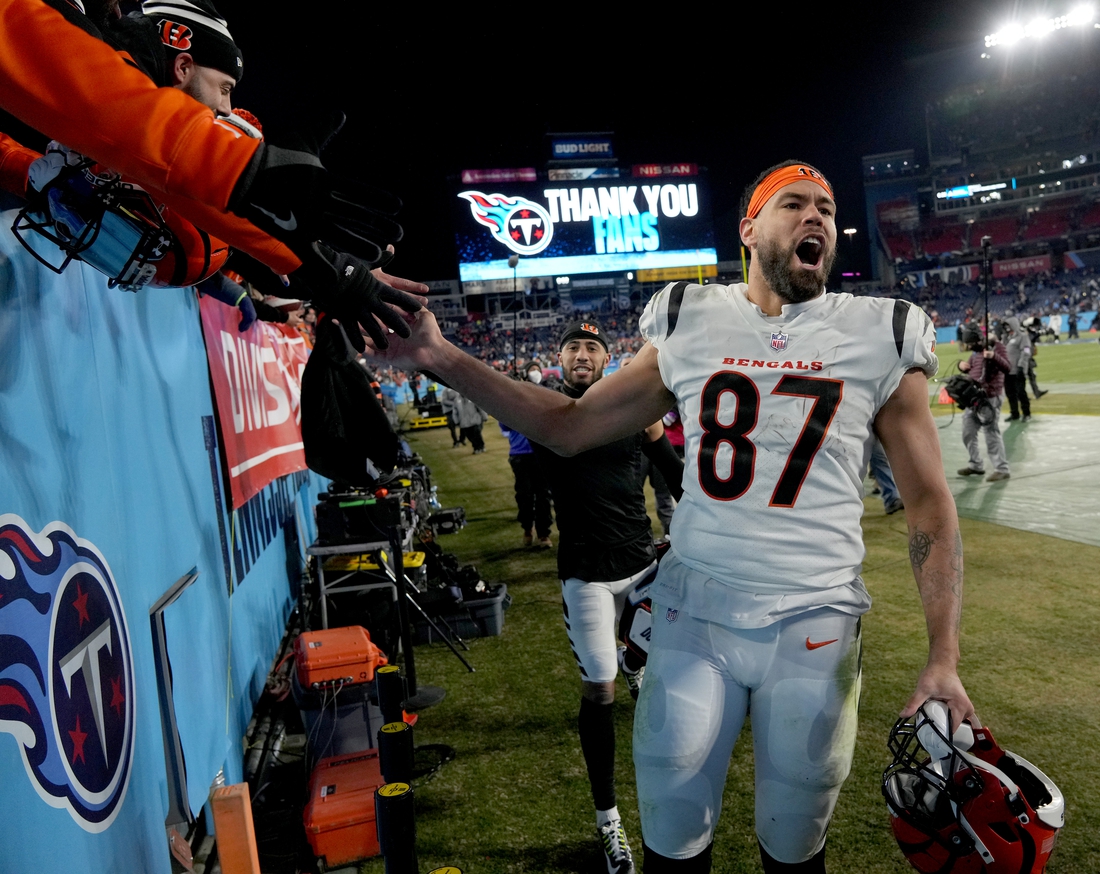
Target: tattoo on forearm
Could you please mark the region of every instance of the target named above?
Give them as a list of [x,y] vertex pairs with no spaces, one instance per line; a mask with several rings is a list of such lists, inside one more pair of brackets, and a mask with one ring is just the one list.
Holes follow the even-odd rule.
[[927,534],[917,528],[910,537],[909,548],[910,561],[915,570],[920,570],[929,556],[931,550],[932,538]]

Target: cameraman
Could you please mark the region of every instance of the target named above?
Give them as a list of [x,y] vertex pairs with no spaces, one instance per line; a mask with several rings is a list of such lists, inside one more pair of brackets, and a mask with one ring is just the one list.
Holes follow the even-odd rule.
[[1003,438],[1000,431],[999,422],[1006,373],[1011,370],[1005,346],[998,341],[984,339],[976,327],[970,326],[964,335],[964,343],[973,351],[968,361],[959,362],[959,369],[980,385],[988,399],[988,403],[966,409],[963,414],[963,440],[970,456],[968,466],[957,470],[960,477],[985,474],[978,446],[978,430],[983,430],[990,463],[994,469],[985,481],[994,482],[1009,479],[1010,473]]

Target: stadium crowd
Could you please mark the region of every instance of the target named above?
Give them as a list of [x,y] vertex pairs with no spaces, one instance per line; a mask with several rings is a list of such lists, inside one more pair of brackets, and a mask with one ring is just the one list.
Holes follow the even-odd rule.
[[[1024,318],[1095,311],[1100,303],[1100,275],[1092,267],[1078,270],[1045,272],[1025,277],[994,280],[989,297],[990,317],[997,318],[1013,315]],[[936,327],[952,327],[983,316],[983,288],[979,281],[963,283],[944,283],[939,276],[933,274],[927,284],[919,286],[905,277],[893,286],[868,285],[852,289],[859,296],[884,297],[907,300],[918,305],[929,315]]]

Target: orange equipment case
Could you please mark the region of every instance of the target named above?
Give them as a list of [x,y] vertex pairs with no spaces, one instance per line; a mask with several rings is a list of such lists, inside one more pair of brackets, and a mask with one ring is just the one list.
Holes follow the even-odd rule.
[[302,815],[308,841],[315,856],[324,858],[326,868],[341,866],[357,860],[379,855],[380,851],[377,835],[374,793],[376,788],[384,784],[377,749],[322,759],[311,774],[309,799]]
[[303,689],[369,682],[373,680],[376,667],[387,664],[387,658],[377,646],[372,643],[366,629],[360,626],[350,626],[301,633],[295,643],[296,668],[299,682]]

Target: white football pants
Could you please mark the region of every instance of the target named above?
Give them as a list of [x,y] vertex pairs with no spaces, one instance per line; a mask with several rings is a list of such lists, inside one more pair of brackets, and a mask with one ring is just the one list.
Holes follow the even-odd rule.
[[861,674],[860,618],[828,608],[814,609],[760,628],[734,629],[653,604],[653,632],[645,679],[635,713],[633,744],[642,832],[647,846],[665,857],[680,859],[696,856],[710,844],[718,820],[730,758],[750,705],[755,764],[755,816],[757,835],[766,852],[779,861],[793,864],[810,858],[821,849],[841,785],[849,773],[855,745]]

